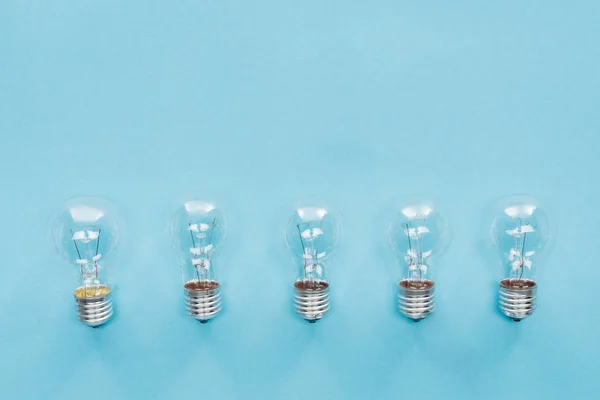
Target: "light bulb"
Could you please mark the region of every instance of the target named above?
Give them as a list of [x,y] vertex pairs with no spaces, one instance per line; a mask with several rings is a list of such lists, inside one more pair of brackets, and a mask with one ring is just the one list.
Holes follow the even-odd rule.
[[399,258],[402,269],[401,279],[398,283],[398,308],[401,313],[414,321],[420,321],[434,311],[435,282],[432,278],[432,262],[441,254],[448,242],[449,234],[446,222],[428,201],[417,201],[400,206],[396,211],[389,229],[389,238]]
[[224,220],[221,213],[212,202],[193,200],[184,203],[177,211],[172,220],[171,227],[171,232],[174,243],[181,255],[182,271],[184,286],[185,305],[188,314],[201,322],[205,323],[215,317],[221,310],[221,286],[216,277],[214,265],[214,255],[217,247],[223,240],[226,232]]
[[551,227],[545,212],[539,206],[538,201],[530,197],[522,195],[508,197],[500,201],[495,211],[491,231],[491,241],[499,249],[503,274],[499,284],[499,308],[507,316],[515,321],[519,321],[531,315],[536,307],[537,284],[534,278],[536,270],[540,262],[551,251]]
[[117,213],[114,206],[103,200],[92,198],[76,198],[68,201],[51,222],[51,232],[54,244],[59,254],[69,261],[77,272],[78,284],[74,292],[77,307],[78,319],[85,324],[92,327],[97,327],[107,322],[113,314],[112,295],[112,288],[107,282],[107,269],[105,263],[106,258],[116,246],[119,238],[117,225],[115,220]]
[[335,220],[326,208],[317,206],[297,208],[289,220],[286,230],[286,237],[288,245],[294,256],[297,264],[297,278],[294,284],[295,292],[294,302],[297,313],[309,322],[315,322],[323,317],[330,308],[330,298],[329,293],[330,287],[326,274],[328,259],[337,244],[339,233],[338,227]]

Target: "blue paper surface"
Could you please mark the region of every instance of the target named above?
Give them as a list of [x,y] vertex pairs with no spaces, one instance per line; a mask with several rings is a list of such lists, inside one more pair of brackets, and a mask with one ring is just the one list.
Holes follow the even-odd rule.
[[[597,250],[600,239],[599,139],[600,2],[503,2],[295,1],[5,1],[0,4],[0,261],[0,399],[176,399],[180,398],[263,399],[592,399],[600,389],[600,331]],[[117,315],[108,325],[94,331],[75,319],[71,267],[55,255],[48,234],[48,220],[66,199],[78,195],[102,195],[117,204],[123,216],[123,239],[117,255],[105,261],[112,269]],[[496,311],[497,280],[502,276],[487,242],[488,208],[499,196],[525,192],[541,200],[557,231],[554,251],[539,271],[539,308],[532,317],[516,325]],[[385,238],[386,216],[396,200],[415,194],[433,199],[453,228],[453,241],[436,266],[437,304],[435,314],[417,325],[402,318],[395,309],[395,285],[401,271]],[[228,225],[228,236],[215,263],[223,284],[224,312],[205,326],[185,316],[178,255],[171,246],[167,224],[179,203],[193,195],[220,203]],[[296,317],[291,304],[295,265],[284,243],[284,229],[296,201],[318,198],[340,214],[344,235],[330,269],[332,312],[312,326]]]

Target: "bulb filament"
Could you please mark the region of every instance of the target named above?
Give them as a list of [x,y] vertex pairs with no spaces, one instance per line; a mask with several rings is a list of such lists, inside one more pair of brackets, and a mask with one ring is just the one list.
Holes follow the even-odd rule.
[[412,273],[417,269],[419,282],[423,280],[423,274],[427,268],[424,264],[422,248],[423,248],[423,243],[424,235],[420,228],[421,227],[413,228],[411,221],[404,224],[409,248],[408,254],[409,272]]
[[[525,251],[526,245],[527,234],[531,232],[535,232],[536,227],[531,225],[529,221],[523,222],[521,218],[517,218],[518,222],[517,226],[512,230],[506,232],[513,235],[514,241],[513,249],[511,252],[511,258],[515,256],[516,260],[512,260],[512,270],[518,270],[518,282],[522,281],[525,267],[531,268],[531,261],[527,259],[528,252]],[[522,242],[520,241],[522,236]]]
[[[321,269],[318,264],[320,240],[323,233],[322,228],[323,221],[321,220],[319,223],[318,229],[312,226],[316,221],[312,221],[297,225],[300,241],[303,251],[304,277],[310,281],[314,289],[316,289],[318,278],[321,273]],[[301,225],[306,225],[307,229],[302,229]]]
[[[96,244],[95,253],[91,260],[82,258],[73,230],[71,229],[72,240],[76,250],[80,264],[80,273],[83,283],[83,287],[86,297],[88,294],[88,288],[92,286],[93,288],[99,284],[99,266],[97,260],[98,260],[100,239],[102,229],[99,229],[96,237]],[[89,285],[90,281],[93,285]]]
[[188,224],[191,239],[194,251],[193,264],[195,269],[197,280],[201,280],[200,274],[202,269],[202,275],[206,274],[206,269],[210,267],[210,255],[206,249],[207,248],[212,248],[212,241],[214,229],[216,228],[216,218],[213,218],[209,233],[208,246],[202,247],[203,246],[196,247],[196,241],[194,237],[194,229],[191,223]]

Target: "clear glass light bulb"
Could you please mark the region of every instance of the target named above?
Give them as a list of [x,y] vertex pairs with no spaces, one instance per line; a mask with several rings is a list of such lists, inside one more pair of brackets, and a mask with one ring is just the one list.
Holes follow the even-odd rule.
[[532,314],[536,307],[537,284],[534,279],[536,270],[540,262],[551,251],[551,227],[546,214],[538,205],[538,201],[528,196],[516,195],[502,199],[495,211],[491,228],[491,241],[499,250],[503,272],[503,278],[499,283],[499,307],[504,314],[517,322]]
[[289,220],[286,230],[286,237],[288,245],[294,256],[297,264],[297,279],[294,285],[295,289],[295,309],[305,319],[310,322],[315,322],[323,317],[330,307],[329,284],[326,274],[328,259],[337,244],[339,233],[338,227],[335,220],[326,208],[317,206],[297,208]]
[[432,261],[440,255],[449,241],[449,232],[446,222],[439,213],[435,211],[431,203],[424,201],[417,201],[400,206],[393,219],[389,229],[389,238],[399,258],[402,269],[402,275],[398,285],[398,306],[401,313],[414,321],[420,321],[434,311],[435,282],[432,278]]
[[189,315],[204,323],[215,317],[221,310],[221,286],[216,277],[214,265],[214,255],[217,247],[225,237],[226,231],[225,222],[221,213],[216,207],[214,203],[196,200],[184,202],[182,207],[178,209],[172,220],[171,227],[171,232],[174,243],[181,256],[182,270],[184,282],[184,292],[186,309]]
[[117,213],[115,207],[103,200],[88,197],[69,200],[55,216],[51,223],[51,233],[55,247],[59,254],[71,263],[78,276],[78,285],[74,292],[79,320],[89,326],[97,327],[107,322],[113,314],[112,295],[112,289],[107,280],[107,269],[105,263],[106,258],[116,246],[119,238],[119,232],[116,222]]

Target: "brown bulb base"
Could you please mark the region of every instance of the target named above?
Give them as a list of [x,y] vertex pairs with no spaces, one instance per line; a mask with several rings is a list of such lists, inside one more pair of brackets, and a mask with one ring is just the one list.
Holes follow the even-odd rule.
[[211,280],[195,280],[184,283],[185,306],[188,314],[202,323],[205,323],[217,316],[222,307],[221,294],[221,286],[218,282]]
[[411,280],[405,279],[398,282],[398,308],[401,313],[408,318],[416,322],[420,321],[425,318],[434,311],[435,282],[428,280]]
[[502,313],[516,322],[518,322],[533,314],[536,308],[537,282],[527,279],[507,279],[502,280],[499,285],[499,307]]
[[295,282],[294,286],[295,290],[294,299],[294,305],[297,313],[303,318],[310,323],[313,323],[321,319],[330,309],[330,304],[329,283],[325,281],[301,280]]

